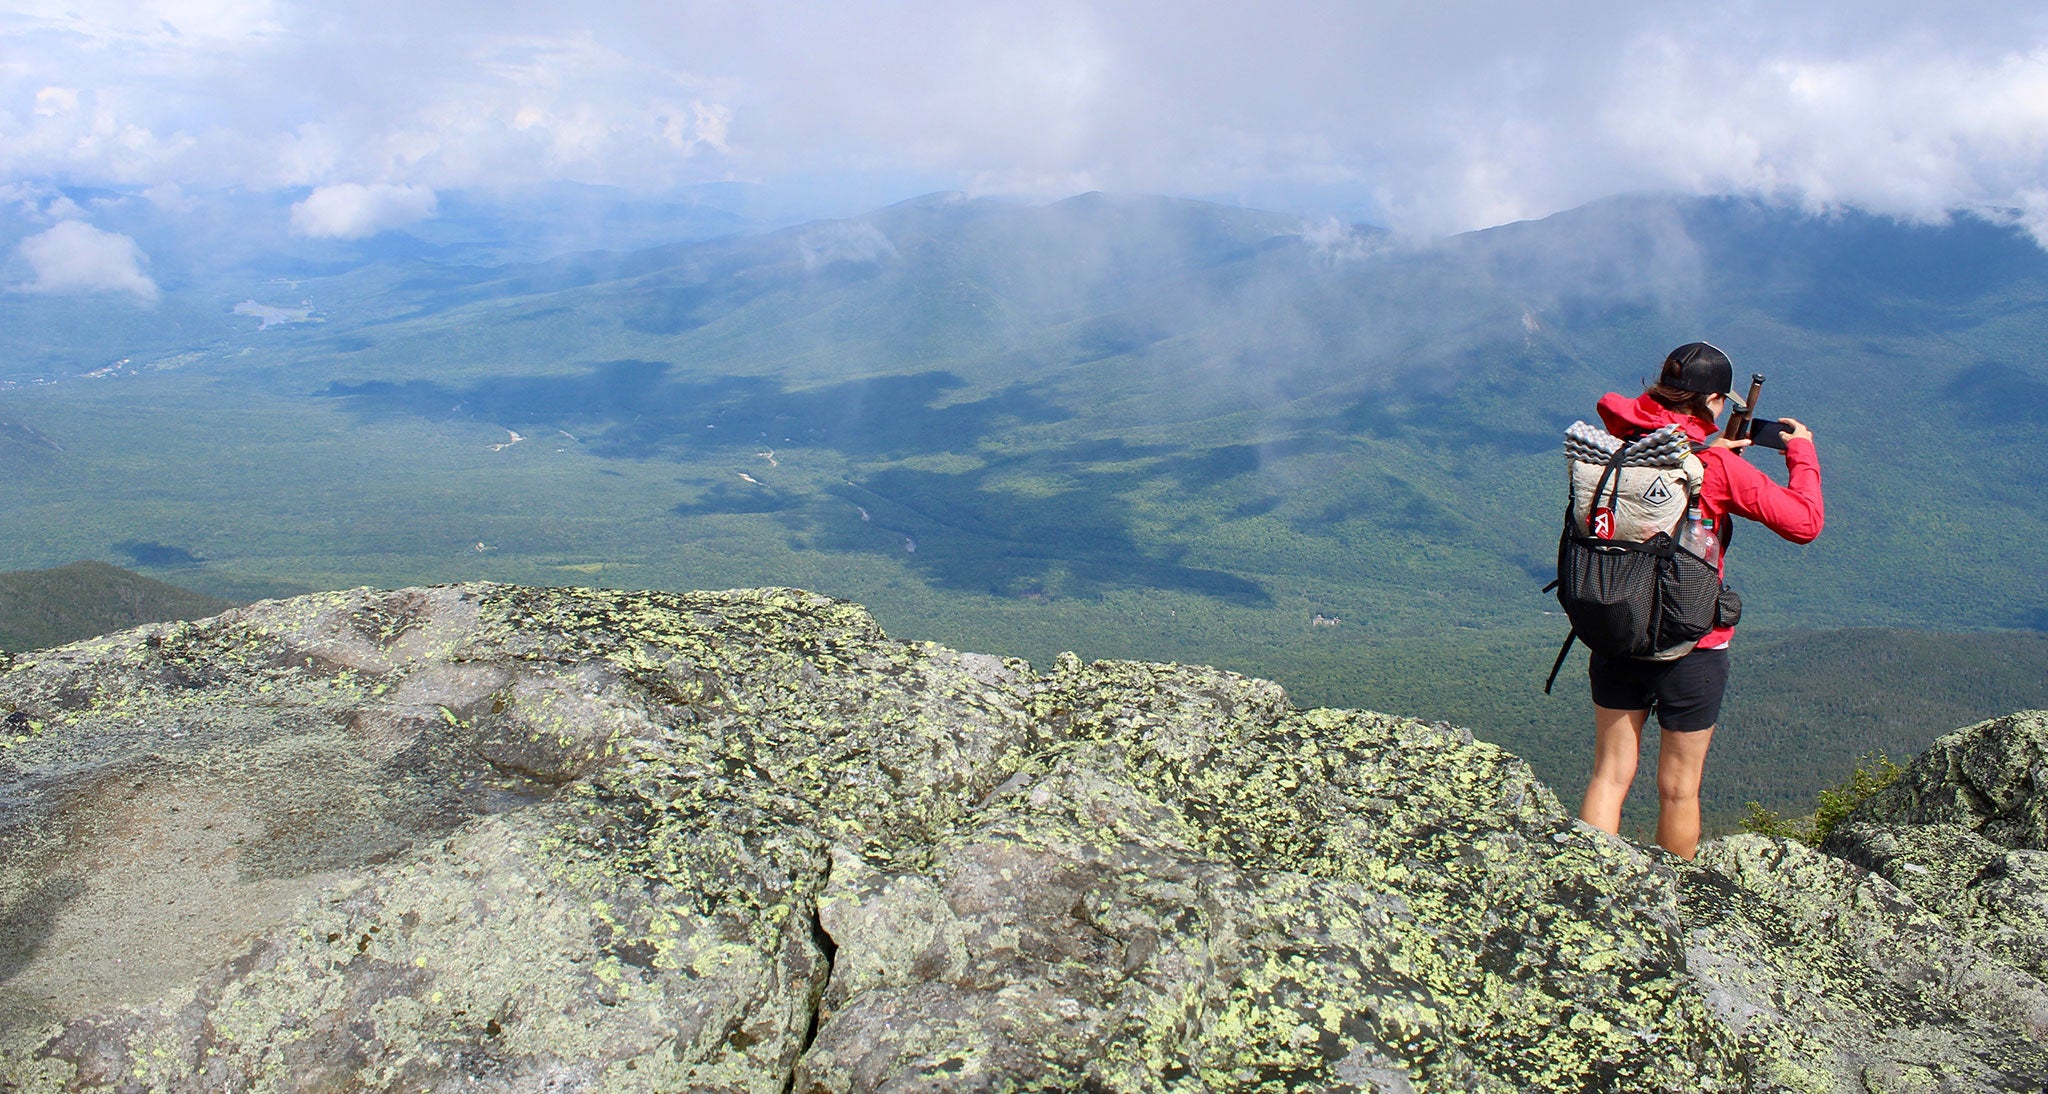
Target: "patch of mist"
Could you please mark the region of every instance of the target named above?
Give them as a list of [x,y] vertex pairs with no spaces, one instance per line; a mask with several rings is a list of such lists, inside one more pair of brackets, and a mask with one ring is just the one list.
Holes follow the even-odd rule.
[[1534,315],[1568,310],[1609,312],[1621,307],[1644,308],[1667,316],[1694,311],[1708,288],[1707,250],[1693,232],[1682,199],[1650,198],[1614,199],[1535,222],[1522,222],[1454,238],[1446,248],[1478,283],[1490,285]]
[[899,257],[895,245],[873,224],[865,220],[841,220],[811,225],[798,234],[795,241],[805,270],[813,273],[836,264],[871,265]]
[[1395,246],[1393,239],[1384,231],[1343,221],[1333,216],[1314,220],[1304,220],[1297,234],[1310,253],[1319,260],[1333,264],[1359,261],[1383,254]]

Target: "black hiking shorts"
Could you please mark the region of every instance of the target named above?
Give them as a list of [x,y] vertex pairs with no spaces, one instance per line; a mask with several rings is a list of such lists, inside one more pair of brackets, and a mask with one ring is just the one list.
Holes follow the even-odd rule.
[[1589,670],[1593,703],[1614,710],[1655,710],[1660,728],[1676,733],[1706,730],[1716,726],[1729,674],[1728,649],[1696,650],[1677,660],[1661,662],[1626,658],[1608,658],[1592,654]]

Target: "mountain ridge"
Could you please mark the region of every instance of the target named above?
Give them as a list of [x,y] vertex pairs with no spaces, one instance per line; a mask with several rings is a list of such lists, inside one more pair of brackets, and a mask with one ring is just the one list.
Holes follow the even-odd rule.
[[0,650],[30,650],[59,645],[146,623],[186,620],[217,614],[235,605],[233,601],[204,595],[100,561],[80,561],[45,570],[0,573]]

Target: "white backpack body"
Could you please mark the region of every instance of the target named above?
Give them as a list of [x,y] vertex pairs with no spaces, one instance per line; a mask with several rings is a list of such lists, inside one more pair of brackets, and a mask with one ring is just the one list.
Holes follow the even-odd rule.
[[1596,500],[1594,493],[1608,469],[1605,463],[1593,463],[1577,458],[1568,460],[1571,510],[1578,532],[1599,538],[1646,542],[1660,532],[1674,536],[1690,502],[1698,497],[1704,482],[1704,467],[1698,456],[1687,452],[1677,466],[1630,465],[1619,468],[1604,495]]

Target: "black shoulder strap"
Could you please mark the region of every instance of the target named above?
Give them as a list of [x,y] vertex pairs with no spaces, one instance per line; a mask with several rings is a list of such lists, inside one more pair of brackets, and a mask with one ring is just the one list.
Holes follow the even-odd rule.
[[[1602,488],[1608,488],[1608,504],[1610,509],[1618,509],[1618,496],[1621,485],[1620,471],[1625,458],[1627,446],[1623,444],[1610,459],[1601,478],[1597,484],[1592,496],[1597,505]],[[1612,484],[1609,489],[1610,479]]]
[[[1619,509],[1618,497],[1621,481],[1619,473],[1625,456],[1626,445],[1622,445],[1610,458],[1591,495],[1592,506],[1598,510],[1602,490],[1608,491],[1608,508]],[[1576,489],[1568,499],[1567,514],[1567,527],[1576,528],[1579,522],[1576,512]]]

